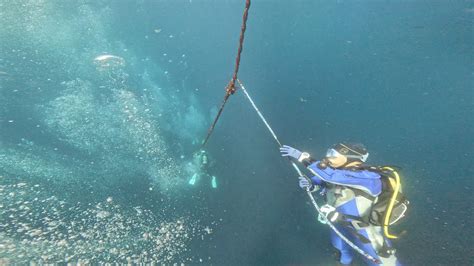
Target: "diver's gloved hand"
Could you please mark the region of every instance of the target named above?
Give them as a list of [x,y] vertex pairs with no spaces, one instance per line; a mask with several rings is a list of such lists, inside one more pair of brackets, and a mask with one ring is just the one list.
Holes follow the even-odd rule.
[[307,190],[312,190],[314,187],[314,185],[309,182],[311,181],[309,181],[304,177],[300,176],[299,179],[299,185],[302,189]]
[[281,154],[285,157],[286,156],[294,158],[298,160],[300,157],[302,153],[302,152],[296,149],[286,145],[283,145],[280,149]]
[[[333,222],[333,223],[337,221],[340,215],[339,214],[333,206],[326,204],[320,207],[320,212],[322,213],[318,214],[321,216],[321,214],[325,216],[328,221]],[[325,220],[320,218],[322,218],[323,217],[319,217],[318,220]]]

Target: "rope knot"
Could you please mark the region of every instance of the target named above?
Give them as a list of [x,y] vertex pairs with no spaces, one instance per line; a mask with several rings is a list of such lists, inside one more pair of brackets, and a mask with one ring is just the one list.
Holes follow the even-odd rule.
[[227,86],[226,89],[227,96],[228,95],[232,94],[233,95],[236,91],[235,84],[234,80],[231,80]]

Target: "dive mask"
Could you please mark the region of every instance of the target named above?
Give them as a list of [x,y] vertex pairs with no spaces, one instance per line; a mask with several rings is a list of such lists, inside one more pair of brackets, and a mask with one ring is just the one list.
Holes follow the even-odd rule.
[[345,156],[346,158],[350,158],[357,159],[365,163],[369,155],[369,153],[356,155],[344,154],[341,153],[335,149],[331,148],[329,149],[328,149],[326,154],[326,158],[335,158],[341,156]]

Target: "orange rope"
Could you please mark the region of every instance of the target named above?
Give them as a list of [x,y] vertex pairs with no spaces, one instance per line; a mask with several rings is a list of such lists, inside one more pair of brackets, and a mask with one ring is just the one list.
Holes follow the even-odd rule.
[[224,99],[218,112],[213,122],[209,128],[207,135],[202,145],[204,147],[207,143],[214,129],[216,124],[222,113],[225,105],[230,96],[236,92],[235,83],[237,79],[237,75],[239,70],[241,54],[243,49],[243,44],[245,35],[247,18],[248,18],[248,13],[250,6],[250,0],[246,0],[246,5],[244,10],[240,35],[239,41],[238,54],[237,52],[235,67],[232,79],[231,79],[225,89],[226,93],[225,94]]

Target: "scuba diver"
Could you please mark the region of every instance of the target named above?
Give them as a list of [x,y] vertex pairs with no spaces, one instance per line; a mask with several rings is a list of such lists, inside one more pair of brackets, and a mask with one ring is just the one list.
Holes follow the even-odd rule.
[[210,178],[211,182],[211,187],[215,189],[216,187],[217,189],[217,178],[213,175],[209,174],[209,171],[212,165],[209,161],[209,157],[207,153],[204,149],[202,149],[193,154],[193,161],[188,164],[191,166],[192,171],[194,171],[194,173],[188,183],[191,185],[195,185],[198,179],[199,179],[203,176],[206,176]]
[[[329,221],[346,237],[363,250],[378,260],[384,265],[400,265],[395,255],[395,250],[388,238],[389,234],[385,231],[387,227],[387,220],[383,223],[373,223],[370,217],[374,211],[373,207],[386,185],[378,168],[365,165],[369,153],[363,144],[339,143],[327,150],[325,158],[319,161],[314,160],[307,152],[302,152],[284,144],[280,149],[281,155],[293,158],[304,164],[313,175],[309,180],[305,177],[299,177],[299,186],[307,191],[314,192],[320,190],[320,194],[325,197],[326,204],[321,206],[318,220],[323,223]],[[331,230],[331,243],[337,250],[339,265],[351,265],[354,256],[352,248],[338,236],[335,232]],[[367,265],[378,265],[373,262],[366,259]],[[396,220],[404,216],[404,212]],[[389,219],[391,214],[389,210]]]

